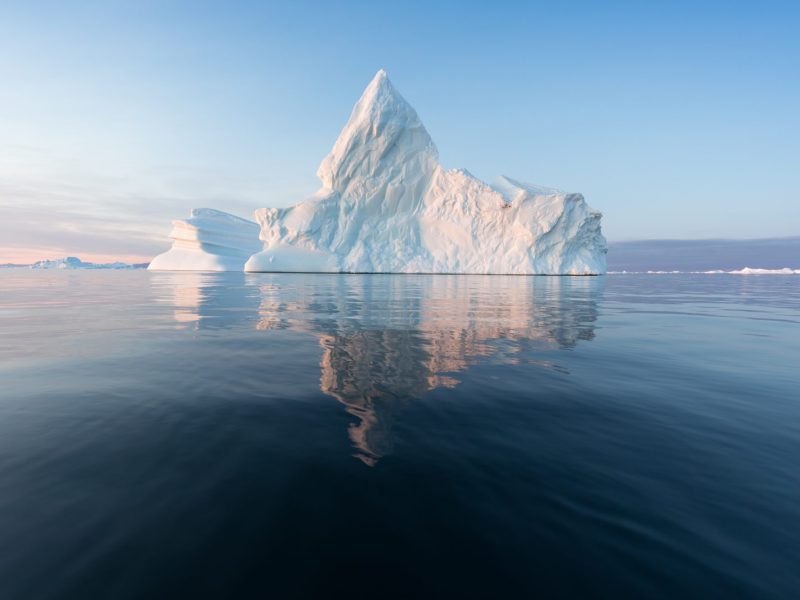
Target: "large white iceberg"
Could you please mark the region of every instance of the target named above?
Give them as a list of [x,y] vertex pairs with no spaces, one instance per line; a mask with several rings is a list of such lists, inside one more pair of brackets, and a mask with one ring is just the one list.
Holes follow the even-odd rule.
[[381,69],[365,90],[329,155],[322,162],[317,173],[324,186],[311,197],[290,208],[267,208],[256,211],[264,247],[247,261],[245,271],[279,271],[399,273],[569,274],[584,275],[605,273],[606,244],[600,228],[601,214],[588,206],[581,195],[544,188],[502,177],[490,186],[464,170],[446,170],[439,164],[437,149],[414,109],[400,96]]
[[189,219],[173,221],[173,228],[170,236],[173,241],[171,249],[155,257],[147,269],[154,270],[229,271],[242,271],[247,258],[262,247],[259,237],[259,226],[254,222],[215,209],[201,208],[192,210]]

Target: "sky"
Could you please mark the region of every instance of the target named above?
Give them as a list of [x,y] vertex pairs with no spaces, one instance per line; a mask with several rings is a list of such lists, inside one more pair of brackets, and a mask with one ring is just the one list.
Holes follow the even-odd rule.
[[75,2],[0,2],[0,264],[74,255],[89,260],[145,261],[169,247],[170,220],[187,217],[191,207],[213,207],[247,217],[259,206],[289,206],[312,194],[320,185],[314,173],[376,70],[384,67],[395,86],[416,109],[438,147],[443,166],[466,169],[486,181],[502,176],[583,193],[590,205],[603,212],[603,230],[609,240],[776,237],[800,234],[800,2],[414,2],[224,2],[155,0]]

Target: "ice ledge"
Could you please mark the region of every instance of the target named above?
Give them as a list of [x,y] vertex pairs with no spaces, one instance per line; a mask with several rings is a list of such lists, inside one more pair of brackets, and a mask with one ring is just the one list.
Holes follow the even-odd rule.
[[173,228],[170,236],[172,243],[170,250],[155,257],[149,265],[148,270],[236,271],[242,271],[249,256],[260,248],[261,244],[258,238],[260,229],[256,223],[215,209],[199,208],[191,211],[189,219],[173,221]]

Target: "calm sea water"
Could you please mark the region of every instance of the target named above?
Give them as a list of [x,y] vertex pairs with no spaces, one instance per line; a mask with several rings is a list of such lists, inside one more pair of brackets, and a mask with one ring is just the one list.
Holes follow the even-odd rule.
[[797,598],[800,584],[800,277],[674,276],[610,276],[593,278],[232,274],[0,271],[0,598],[401,597],[661,596]]

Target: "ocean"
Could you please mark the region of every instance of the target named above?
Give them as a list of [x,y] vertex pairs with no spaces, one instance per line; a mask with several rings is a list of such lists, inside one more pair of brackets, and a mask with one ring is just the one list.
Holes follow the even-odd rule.
[[800,584],[800,276],[670,274],[546,277],[188,273],[0,270],[0,598],[11,599],[437,597],[730,597],[797,598]]

